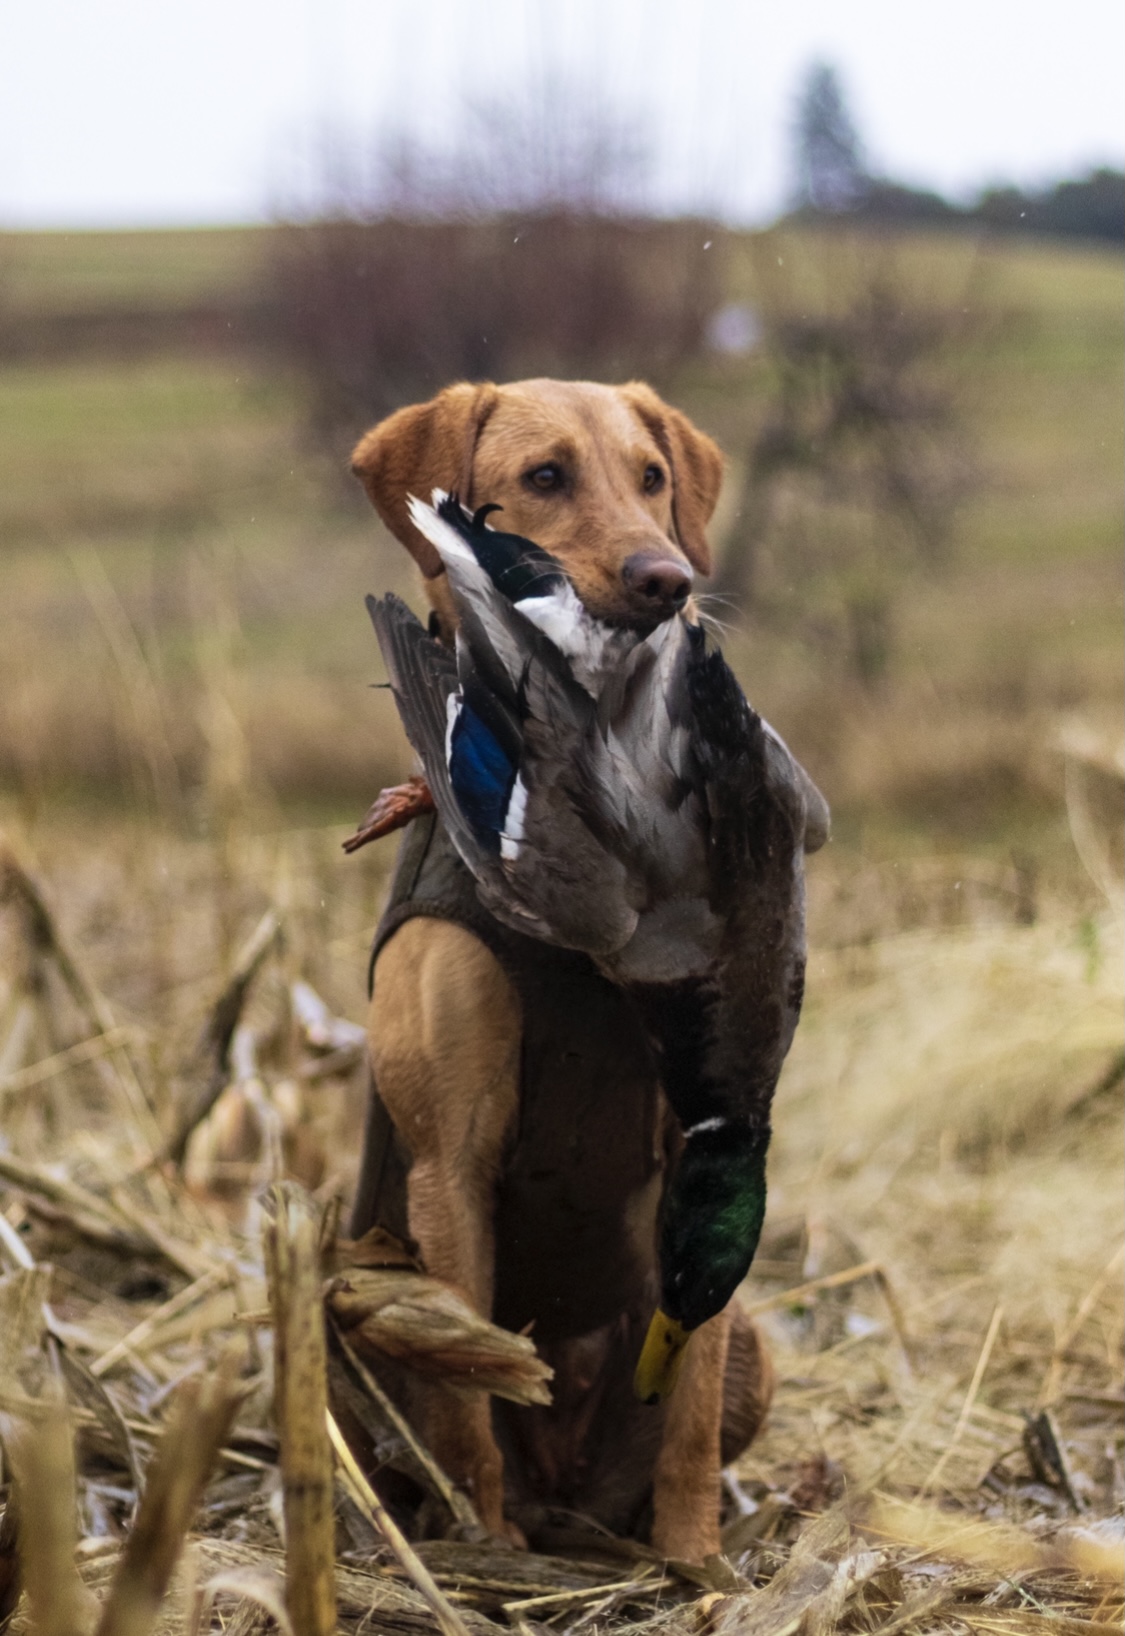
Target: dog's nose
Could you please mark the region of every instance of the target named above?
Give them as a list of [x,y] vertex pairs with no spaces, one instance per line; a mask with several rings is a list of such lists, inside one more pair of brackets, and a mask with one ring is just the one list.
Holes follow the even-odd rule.
[[692,589],[693,572],[687,563],[658,555],[650,551],[640,551],[626,559],[622,568],[622,577],[627,590],[640,599],[653,611],[666,617],[683,607]]

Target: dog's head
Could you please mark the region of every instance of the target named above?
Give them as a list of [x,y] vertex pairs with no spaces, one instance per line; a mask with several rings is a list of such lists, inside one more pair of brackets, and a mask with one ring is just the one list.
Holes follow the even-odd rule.
[[535,541],[563,564],[584,604],[595,617],[648,629],[683,607],[691,592],[695,572],[709,574],[712,558],[704,530],[718,500],[723,460],[715,444],[642,382],[619,386],[537,379],[505,385],[453,385],[427,403],[402,409],[369,431],[354,451],[352,467],[385,523],[416,559],[444,631],[456,623],[440,557],[409,521],[406,502],[411,494],[428,500],[433,487],[456,491],[466,505],[496,504],[504,508],[495,525]]

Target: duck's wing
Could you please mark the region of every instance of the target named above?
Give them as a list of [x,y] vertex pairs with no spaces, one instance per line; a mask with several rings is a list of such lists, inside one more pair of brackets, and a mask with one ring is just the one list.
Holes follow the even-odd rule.
[[532,936],[550,938],[551,928],[520,900],[505,892],[497,830],[502,828],[518,776],[519,726],[488,689],[471,683],[467,695],[455,656],[430,636],[405,603],[391,593],[381,599],[368,596],[367,605],[407,737],[421,761],[440,818],[461,859],[472,874],[482,896],[499,897],[505,923]]
[[459,684],[455,656],[430,635],[408,606],[392,592],[380,599],[370,595],[364,598],[407,736],[429,773],[432,764],[443,757],[448,698],[457,692]]
[[491,826],[502,867],[500,875],[477,876],[482,899],[504,919],[515,902],[549,929],[549,940],[597,957],[620,947],[632,934],[638,915],[628,893],[629,873],[620,856],[607,846],[596,821],[596,808],[583,798],[593,783],[588,770],[599,743],[594,696],[575,674],[603,659],[605,647],[620,634],[591,620],[556,561],[523,537],[501,533],[485,526],[486,506],[471,517],[456,501],[435,491],[433,507],[412,501],[412,518],[441,552],[458,612],[457,663],[464,709],[483,717],[489,697],[517,728],[518,742],[507,747],[516,773],[509,790],[496,799],[491,811],[474,814]]
[[[400,717],[409,742],[421,760],[438,812],[457,850],[474,875],[492,865],[472,817],[473,804],[466,813],[454,789],[449,754],[450,727],[462,689],[455,655],[432,638],[406,604],[392,593],[380,599],[368,595],[366,604],[380,647]],[[495,708],[488,711],[478,733],[472,731],[476,718],[470,714],[462,748],[466,763],[472,755],[481,770],[480,801],[498,793],[506,780],[509,789],[516,775],[510,764],[511,733]]]
[[[576,680],[556,646],[533,627],[517,696],[522,742],[518,779],[502,845],[505,888],[534,910],[552,928],[552,941],[597,957],[610,954],[629,940],[637,923],[626,862],[607,842],[588,797],[592,782],[589,768],[600,744],[593,698]],[[474,634],[470,618],[467,639],[472,644]]]
[[[406,733],[423,764],[439,815],[460,857],[473,874],[481,901],[506,924],[531,936],[597,956],[619,947],[632,934],[637,914],[627,899],[625,871],[584,822],[575,799],[573,773],[591,733],[594,706],[588,694],[575,683],[557,649],[492,591],[502,605],[481,615],[474,603],[463,604],[456,656],[433,640],[398,597],[367,600]],[[521,662],[515,679],[511,655],[519,651]],[[497,651],[496,632],[508,646],[503,655]]]
[[[725,854],[715,871],[731,887],[731,849],[746,853],[756,826],[744,799],[752,779],[747,760],[751,719],[758,721],[720,653],[708,649],[703,631],[680,616],[662,625],[625,660],[597,700],[604,749],[591,766],[596,785],[591,798],[619,846],[631,855],[660,898],[697,890],[704,831],[714,832]],[[774,799],[788,808],[801,828],[804,851],[815,851],[828,836],[828,808],[822,796],[776,731],[762,719],[766,741],[763,778]],[[717,821],[708,823],[709,808]]]
[[784,740],[769,723],[762,718],[763,728],[775,747],[769,758],[768,776],[782,783],[795,782],[804,806],[803,849],[806,856],[817,851],[829,840],[831,829],[831,817],[828,802],[804,767],[796,758]]
[[788,841],[791,832],[802,852],[815,851],[827,839],[829,824],[828,804],[779,734],[752,709],[719,649],[708,649],[705,636],[699,627],[689,627],[691,657],[687,672],[691,709],[694,759],[710,817],[709,828],[714,892],[723,894],[769,847],[777,844],[776,825],[782,823]]
[[603,749],[596,766],[606,816],[656,895],[667,896],[691,890],[698,873],[700,822],[692,796],[692,738],[689,700],[686,683],[691,650],[687,622],[679,615],[661,625],[626,660],[619,675],[598,700]]
[[765,1115],[800,1012],[805,965],[804,870],[808,780],[778,735],[752,709],[718,650],[707,651],[701,634],[694,636],[689,682],[693,705],[693,749],[707,812],[710,887],[713,904],[725,922],[708,1062],[715,1081],[724,1083],[732,1100],[729,1114],[746,1119]]

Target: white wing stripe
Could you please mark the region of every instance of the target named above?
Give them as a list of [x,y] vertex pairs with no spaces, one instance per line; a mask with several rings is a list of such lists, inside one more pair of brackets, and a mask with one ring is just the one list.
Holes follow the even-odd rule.
[[[451,560],[470,563],[476,566],[476,559],[452,527],[437,515],[436,511],[411,494],[408,498],[408,512],[412,523],[418,530],[438,551],[445,564]],[[435,505],[445,498],[443,491],[435,490]]]
[[514,863],[519,857],[525,832],[525,824],[528,799],[528,790],[522,778],[518,774],[511,792],[504,820],[504,829],[500,838],[501,859]]
[[703,1120],[696,1124],[685,1129],[683,1135],[688,1139],[698,1134],[717,1130],[722,1128],[729,1122],[725,1117],[715,1116]]

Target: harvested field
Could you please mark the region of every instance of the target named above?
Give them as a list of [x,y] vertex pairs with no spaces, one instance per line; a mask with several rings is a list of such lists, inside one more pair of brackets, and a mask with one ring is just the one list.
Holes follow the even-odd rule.
[[[974,895],[927,864],[909,883],[867,881],[860,940],[848,937],[850,872],[829,854],[814,870],[814,949],[808,1012],[779,1094],[766,1239],[741,1299],[764,1315],[781,1380],[767,1430],[727,1480],[726,1556],[702,1569],[658,1562],[633,1542],[563,1536],[551,1555],[519,1553],[473,1538],[471,1508],[433,1472],[424,1478],[460,1538],[389,1544],[377,1500],[325,1437],[315,1363],[292,1355],[320,1293],[319,1217],[348,1186],[363,1087],[359,1045],[363,952],[389,843],[337,862],[338,829],[228,837],[223,846],[111,829],[66,836],[38,864],[9,845],[2,892],[7,981],[1,1090],[7,1139],[0,1156],[3,1435],[28,1520],[0,1533],[0,1607],[11,1613],[20,1548],[28,1592],[10,1629],[257,1629],[485,1632],[492,1627],[767,1632],[1109,1631],[1121,1620],[1122,1498],[1121,915],[1057,902],[1028,926],[1001,878]],[[347,1332],[377,1371],[380,1344],[429,1368],[465,1368],[465,1333],[411,1270],[376,1274],[403,1281],[380,1341]],[[420,1468],[365,1372],[334,1343],[327,1364],[335,1412],[358,1416],[383,1461]],[[188,1146],[184,1172],[156,1159],[217,1090],[223,1097]],[[503,1392],[539,1389],[528,1353],[495,1364]],[[284,1389],[285,1372],[311,1367],[313,1383]]]

